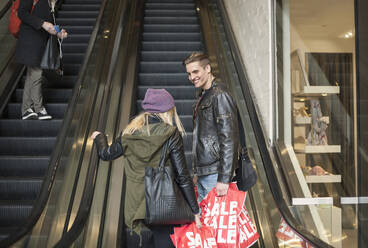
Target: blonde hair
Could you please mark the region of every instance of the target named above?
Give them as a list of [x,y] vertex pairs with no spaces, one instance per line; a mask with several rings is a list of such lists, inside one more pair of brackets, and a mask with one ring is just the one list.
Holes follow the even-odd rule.
[[133,134],[135,131],[143,129],[146,125],[148,135],[150,135],[150,130],[148,124],[148,117],[153,116],[159,117],[163,122],[172,126],[174,126],[174,119],[176,125],[182,136],[186,135],[185,134],[185,131],[176,110],[176,107],[172,108],[166,112],[160,113],[154,113],[144,112],[135,117],[127,126],[123,131],[123,135],[126,134]]

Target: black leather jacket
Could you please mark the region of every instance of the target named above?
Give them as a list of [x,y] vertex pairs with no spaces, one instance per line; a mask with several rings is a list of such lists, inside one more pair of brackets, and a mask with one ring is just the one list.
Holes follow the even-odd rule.
[[194,173],[200,176],[218,173],[218,182],[228,183],[232,180],[233,173],[237,166],[238,155],[239,137],[237,110],[236,106],[226,86],[222,83],[214,81],[211,88],[205,91],[197,104],[194,110],[193,151],[193,165]]
[[[173,134],[169,137],[168,142],[168,148],[170,156],[171,165],[173,166],[177,182],[194,214],[199,214],[199,209],[198,204],[195,196],[194,189],[194,185],[186,164],[184,150],[183,140],[178,130],[176,129]],[[124,135],[118,138],[108,147],[106,135],[102,134],[99,134],[94,141],[97,147],[98,152],[99,156],[102,160],[112,160],[125,154],[122,143],[122,139],[124,139]],[[150,123],[155,122],[155,118],[150,118]]]

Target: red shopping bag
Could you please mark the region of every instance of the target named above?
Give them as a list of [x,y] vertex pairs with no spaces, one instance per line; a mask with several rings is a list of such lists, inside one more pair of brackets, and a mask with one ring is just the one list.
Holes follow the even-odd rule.
[[247,248],[251,246],[259,239],[259,235],[256,230],[256,229],[249,216],[248,212],[244,206],[239,216],[238,215],[239,223],[239,227],[238,225],[239,231],[238,230],[239,239],[239,247],[242,248]]
[[290,226],[286,223],[284,219],[281,219],[279,227],[276,236],[278,239],[280,244],[287,244],[288,246],[295,247],[308,248],[312,248],[314,247],[307,242],[302,239]]
[[194,222],[180,227],[174,227],[174,234],[170,235],[172,241],[175,247],[180,248],[216,248],[218,247],[216,243],[214,231],[212,228],[207,227],[203,226],[199,230],[196,226]]
[[235,183],[230,183],[228,191],[226,196],[220,197],[216,196],[216,188],[212,189],[205,198],[201,201],[200,206],[202,210],[201,215],[201,220],[204,226],[210,227],[215,230],[215,235],[217,244],[219,248],[232,248],[239,247],[239,240],[240,236],[239,229],[240,221],[238,217],[240,214],[244,204],[246,193],[238,190]]

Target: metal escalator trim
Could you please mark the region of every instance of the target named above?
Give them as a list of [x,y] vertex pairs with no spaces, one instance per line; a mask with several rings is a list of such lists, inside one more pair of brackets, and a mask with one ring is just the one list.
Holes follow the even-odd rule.
[[[72,225],[67,232],[65,232],[60,240],[56,243],[54,247],[68,247],[79,237],[86,225],[89,215],[96,185],[97,174],[99,165],[99,159],[95,147],[93,147],[91,155],[91,160],[89,164],[86,180],[83,190],[82,197],[76,217]],[[100,112],[98,120],[98,130],[104,130],[105,128],[108,111],[106,109],[110,102],[113,82],[121,82],[124,74],[122,69],[121,71],[119,66],[119,72],[116,72],[116,64],[119,64],[118,57],[121,54],[117,51],[122,49],[120,41],[123,33],[123,21],[127,14],[127,1],[122,1],[118,13],[121,18],[116,18],[115,27],[117,25],[116,32],[111,32],[116,34],[113,49],[112,56],[107,78],[108,86],[105,91],[103,105]],[[103,231],[103,226],[104,216],[100,221],[98,243],[102,242],[101,236]],[[124,32],[127,37],[129,32]],[[106,192],[109,190],[106,187]],[[126,59],[128,59],[126,55]],[[122,86],[121,90],[123,90]]]
[[[13,233],[6,238],[0,241],[0,247],[9,247],[30,232],[39,219],[48,200],[50,192],[54,182],[57,169],[58,169],[61,152],[65,143],[67,130],[69,129],[77,100],[80,95],[82,79],[86,71],[86,67],[90,58],[93,47],[97,36],[105,4],[108,0],[104,0],[101,7],[94,29],[91,36],[83,63],[78,76],[78,79],[73,91],[73,95],[68,106],[63,123],[56,142],[55,147],[51,155],[50,165],[47,171],[41,187],[41,191],[36,201],[37,203],[32,209],[31,213],[26,222]],[[58,4],[61,5],[63,1],[59,1]],[[18,77],[18,82],[20,78]]]
[[[240,80],[244,82],[241,87],[248,110],[253,129],[264,166],[267,178],[270,185],[270,190],[282,217],[285,221],[293,230],[310,243],[317,247],[333,247],[313,235],[300,224],[298,222],[292,214],[285,201],[283,198],[282,192],[270,153],[267,144],[265,135],[259,120],[256,108],[252,99],[253,99],[248,85],[248,81],[244,67],[240,60],[240,52],[237,46],[233,35],[231,31],[231,27],[222,1],[216,1],[220,6],[220,10],[225,26],[226,35],[230,45],[237,72]],[[217,37],[221,34],[214,32],[210,32],[214,35],[218,35],[214,42],[217,47],[215,56],[219,58],[219,64],[224,63],[225,57],[223,54],[224,49],[221,42],[221,38]],[[205,30],[212,30],[217,28],[217,24],[213,15],[215,14],[211,13],[208,16],[212,15],[212,22],[210,22],[213,26],[204,27]],[[208,1],[201,1],[201,12],[207,12]],[[226,81],[227,75],[222,71],[223,67],[219,67],[222,78]],[[222,54],[218,54],[220,49]]]

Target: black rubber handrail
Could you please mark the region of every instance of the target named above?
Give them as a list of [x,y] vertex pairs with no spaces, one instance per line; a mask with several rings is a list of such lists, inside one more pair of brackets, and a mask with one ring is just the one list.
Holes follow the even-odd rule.
[[12,6],[13,0],[9,0],[7,4],[0,10],[0,19],[3,18],[3,17],[7,12],[10,8]]
[[[245,67],[240,58],[241,58],[240,51],[234,38],[224,4],[222,0],[216,0],[220,11],[221,16],[225,26],[226,36],[232,52],[232,56],[239,78],[242,83],[240,85],[243,93],[256,140],[265,169],[266,176],[270,185],[270,189],[277,206],[280,214],[287,224],[299,235],[315,247],[324,248],[333,248],[333,247],[312,234],[302,225],[298,222],[292,214],[283,197],[280,184],[277,177],[276,170],[270,155],[270,151],[267,145],[266,138],[261,125],[249,86],[249,81],[246,73],[244,69]],[[217,25],[215,21],[211,23]]]
[[[66,139],[66,134],[71,124],[72,119],[77,102],[77,100],[81,93],[82,87],[81,89],[82,80],[86,72],[86,68],[91,55],[92,49],[94,46],[102,17],[105,4],[108,0],[104,0],[101,7],[100,11],[87,48],[83,63],[81,67],[71,100],[66,111],[65,117],[53,151],[48,169],[41,187],[41,191],[36,201],[38,205],[34,205],[29,216],[23,225],[14,231],[15,232],[6,238],[0,241],[0,247],[9,247],[30,232],[39,219],[47,203],[55,178],[56,172],[58,169],[60,163],[61,155]],[[58,1],[58,8],[62,3],[64,1]]]

